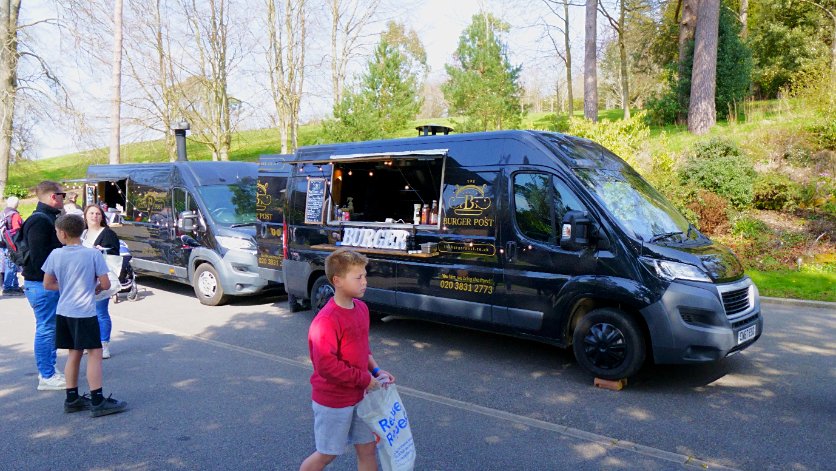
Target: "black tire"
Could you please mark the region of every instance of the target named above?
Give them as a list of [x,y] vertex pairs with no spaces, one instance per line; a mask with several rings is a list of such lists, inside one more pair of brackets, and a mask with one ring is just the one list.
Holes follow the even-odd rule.
[[220,283],[219,275],[215,268],[209,263],[202,263],[195,271],[193,279],[193,288],[198,299],[203,305],[216,306],[221,305],[227,302],[229,297],[224,294],[223,288]]
[[138,299],[138,288],[136,284],[136,280],[134,279],[130,290],[126,298],[130,301],[137,301]]
[[288,294],[288,308],[291,313],[299,312],[305,310],[304,302],[292,294]]
[[635,321],[627,314],[619,310],[610,308],[602,308],[587,313],[578,323],[573,333],[573,349],[575,357],[580,365],[595,376],[603,379],[616,380],[632,376],[640,369],[645,359],[645,340],[641,330]]
[[334,295],[334,288],[328,280],[323,274],[314,282],[311,292],[311,308],[314,314],[318,313]]

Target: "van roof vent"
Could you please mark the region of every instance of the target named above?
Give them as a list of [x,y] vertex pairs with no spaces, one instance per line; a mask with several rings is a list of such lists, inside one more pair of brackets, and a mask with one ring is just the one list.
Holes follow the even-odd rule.
[[425,125],[416,126],[416,130],[420,133],[417,135],[422,136],[436,135],[442,132],[445,136],[454,131],[453,128],[447,126],[434,124],[427,124]]

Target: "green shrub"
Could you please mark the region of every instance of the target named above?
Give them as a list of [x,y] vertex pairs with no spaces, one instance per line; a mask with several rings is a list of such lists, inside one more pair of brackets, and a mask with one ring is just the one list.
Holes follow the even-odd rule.
[[796,208],[801,198],[801,187],[793,181],[787,175],[773,172],[759,175],[754,184],[753,189],[753,207],[757,209],[776,210],[792,210]]
[[686,185],[705,189],[725,198],[737,209],[745,208],[751,206],[753,195],[753,183],[757,174],[752,165],[732,141],[718,139],[712,139],[696,143],[693,154],[681,171],[681,178]]
[[836,119],[826,119],[808,126],[807,129],[813,137],[816,143],[819,147],[832,150],[836,150]]
[[610,150],[633,166],[637,163],[636,155],[649,136],[649,128],[646,122],[644,111],[639,111],[631,116],[630,120],[601,121],[597,123],[581,118],[570,118],[568,134],[589,139],[598,143]]
[[663,126],[669,124],[675,123],[678,117],[685,111],[679,102],[675,92],[671,90],[666,90],[663,94],[651,96],[646,102],[647,120],[649,125]]
[[566,114],[551,113],[544,116],[533,123],[535,129],[564,133],[568,131],[570,127],[569,120],[569,116]]
[[742,216],[733,222],[731,228],[732,234],[753,240],[763,240],[769,237],[771,232],[768,226],[763,221],[747,216]]
[[29,196],[29,190],[19,185],[15,184],[7,184],[4,191],[5,197],[14,196],[21,198],[25,198]]

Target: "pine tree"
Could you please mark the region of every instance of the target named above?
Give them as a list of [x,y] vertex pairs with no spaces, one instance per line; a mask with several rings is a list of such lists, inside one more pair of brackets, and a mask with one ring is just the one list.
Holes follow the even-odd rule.
[[499,35],[509,30],[509,25],[488,13],[481,13],[473,16],[472,22],[461,35],[455,55],[456,63],[445,67],[450,80],[441,87],[446,99],[450,104],[450,113],[464,116],[464,122],[455,124],[459,131],[469,131],[499,129],[511,129],[519,127],[524,113],[521,106],[521,88],[518,82],[521,70],[520,66],[513,67],[508,60],[506,47],[501,41]]
[[334,108],[334,120],[324,122],[324,131],[329,140],[340,142],[377,139],[401,129],[416,116],[422,104],[419,94],[426,64],[424,49],[414,32],[410,35],[404,35],[402,26],[391,22],[387,31],[383,33],[357,89],[346,92],[341,100]]

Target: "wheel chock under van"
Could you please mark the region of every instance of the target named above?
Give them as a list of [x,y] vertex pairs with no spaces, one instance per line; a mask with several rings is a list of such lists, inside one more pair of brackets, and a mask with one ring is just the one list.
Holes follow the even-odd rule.
[[595,377],[594,382],[594,386],[600,388],[607,389],[615,391],[619,391],[627,386],[627,378],[616,380],[608,380]]

